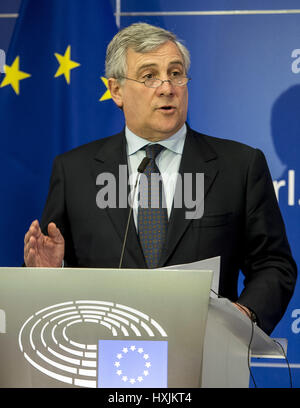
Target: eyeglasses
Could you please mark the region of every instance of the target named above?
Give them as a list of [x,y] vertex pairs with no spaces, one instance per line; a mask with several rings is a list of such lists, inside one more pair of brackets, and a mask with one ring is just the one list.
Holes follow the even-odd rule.
[[191,79],[182,75],[179,75],[171,79],[166,80],[162,80],[157,78],[148,78],[144,81],[139,81],[131,78],[125,77],[118,77],[120,78],[134,81],[140,83],[144,84],[146,87],[151,88],[157,88],[161,86],[164,82],[168,82],[171,84],[178,86],[183,86],[187,84]]

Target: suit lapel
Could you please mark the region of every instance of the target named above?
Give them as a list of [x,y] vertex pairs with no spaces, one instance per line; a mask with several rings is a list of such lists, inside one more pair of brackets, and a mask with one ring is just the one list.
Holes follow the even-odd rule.
[[[128,171],[125,132],[124,131],[115,136],[108,138],[100,150],[96,153],[93,165],[93,174],[94,180],[100,173],[111,173],[114,177],[116,181],[116,208],[111,208],[107,207],[105,210],[110,220],[120,239],[120,255],[125,232],[129,211],[129,206],[119,207],[120,198],[119,193],[119,183],[126,183],[126,187],[122,185],[123,191],[126,191],[126,200],[128,196]],[[206,143],[201,134],[195,132],[189,128],[188,129],[179,172],[181,179],[184,180],[184,175],[189,173],[193,175],[193,180],[192,191],[195,192],[195,173],[204,173],[204,198],[206,197],[218,173],[217,160],[217,156],[214,150]],[[186,212],[192,210],[185,205],[183,198],[183,204],[181,208],[175,208],[173,206],[169,222],[167,237],[165,250],[160,261],[160,267],[166,264],[192,220],[186,218]],[[134,224],[133,217],[131,217],[125,251],[125,258],[129,255],[131,259],[131,263],[139,267],[146,268],[144,257],[138,238]],[[124,175],[120,177],[119,165],[127,166],[127,170],[126,182]],[[177,189],[181,186],[177,185]],[[122,200],[124,204],[124,196]]]
[[[130,209],[128,202],[128,196],[129,192],[128,185],[128,168],[125,133],[124,131],[113,137],[109,138],[95,156],[93,167],[94,176],[95,178],[102,173],[109,173],[114,177],[116,190],[114,193],[116,196],[116,204],[115,208],[107,207],[105,209],[110,220],[120,239],[120,256]],[[130,263],[142,267],[146,267],[143,254],[139,243],[132,214],[129,226],[128,237],[126,243],[124,258],[124,264],[127,255],[129,254],[134,261]]]
[[[206,143],[201,134],[195,132],[188,127],[185,144],[179,171],[180,176],[183,181],[186,174],[192,174],[192,190],[194,194],[196,190],[196,173],[204,173],[204,200],[208,193],[218,173],[217,160],[217,156],[214,150]],[[187,219],[186,213],[192,210],[185,205],[184,197],[182,198],[182,208],[174,208],[174,203],[169,222],[168,231],[165,250],[160,262],[160,266],[164,266],[175,249],[181,238],[193,219]],[[177,183],[176,192],[175,194],[183,194],[183,190],[181,185]],[[180,190],[178,193],[178,187]]]

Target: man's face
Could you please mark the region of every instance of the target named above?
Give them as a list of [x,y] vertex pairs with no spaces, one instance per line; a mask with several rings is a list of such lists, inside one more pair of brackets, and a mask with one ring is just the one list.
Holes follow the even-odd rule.
[[[165,82],[157,88],[148,88],[143,84],[134,81],[124,80],[124,83],[119,87],[110,87],[113,98],[117,105],[123,109],[127,126],[133,132],[139,136],[151,141],[157,141],[166,139],[180,129],[186,120],[188,103],[188,92],[187,85],[183,86],[175,86],[168,82]],[[178,48],[174,43],[169,41],[155,50],[147,53],[138,53],[129,48],[127,54],[127,77],[140,81],[153,77],[163,80],[171,78],[172,72],[179,72],[185,75],[184,65],[182,56]]]

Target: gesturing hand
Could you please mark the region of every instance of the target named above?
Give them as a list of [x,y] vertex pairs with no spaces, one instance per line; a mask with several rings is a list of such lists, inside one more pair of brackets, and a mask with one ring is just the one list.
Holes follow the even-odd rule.
[[63,237],[60,231],[53,222],[48,224],[48,236],[42,233],[38,220],[32,221],[32,223],[24,238],[24,259],[26,267],[60,267],[64,258],[65,242]]

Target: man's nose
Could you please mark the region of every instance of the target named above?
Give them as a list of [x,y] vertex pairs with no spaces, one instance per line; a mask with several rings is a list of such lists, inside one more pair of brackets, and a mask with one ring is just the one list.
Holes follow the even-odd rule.
[[174,90],[174,86],[171,81],[170,79],[165,79],[167,80],[162,80],[162,82],[158,89],[161,95],[162,94],[173,94]]

